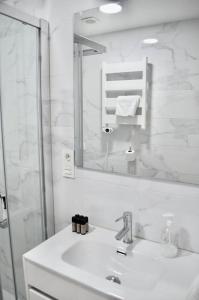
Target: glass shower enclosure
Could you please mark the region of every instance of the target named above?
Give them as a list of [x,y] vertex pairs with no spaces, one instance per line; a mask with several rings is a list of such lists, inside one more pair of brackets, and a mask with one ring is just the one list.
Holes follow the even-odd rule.
[[44,114],[47,114],[48,100],[48,70],[46,54],[47,48],[47,22],[24,15],[11,8],[0,4],[0,300],[26,299],[25,292],[22,259],[23,254],[37,245],[53,233],[50,209],[46,197],[51,194],[50,169],[47,159],[50,158],[49,141],[45,143],[44,138],[48,129],[48,120],[43,120]]

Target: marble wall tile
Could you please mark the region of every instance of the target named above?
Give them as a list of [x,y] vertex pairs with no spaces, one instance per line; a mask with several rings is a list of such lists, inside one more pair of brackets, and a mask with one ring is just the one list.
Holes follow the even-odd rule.
[[[182,247],[199,251],[199,246],[197,240],[197,218],[196,213],[198,205],[198,188],[193,186],[160,182],[113,175],[83,170],[76,170],[76,180],[62,178],[62,152],[65,147],[74,148],[74,129],[72,123],[72,115],[67,115],[67,120],[64,120],[64,115],[72,113],[71,98],[73,86],[73,57],[72,40],[73,24],[72,19],[73,13],[79,11],[94,7],[99,4],[95,1],[73,1],[75,2],[60,1],[59,5],[50,0],[47,15],[51,29],[51,86],[52,108],[54,114],[52,118],[54,190],[56,231],[60,230],[69,223],[73,214],[79,212],[88,214],[92,223],[101,226],[118,230],[119,228],[114,222],[115,218],[121,215],[124,210],[132,210],[140,229],[139,235],[152,240],[159,240],[162,221],[162,213],[169,211],[175,212],[178,223],[185,233],[181,243]],[[161,97],[162,93],[159,89],[153,100],[163,108],[154,106],[152,120],[151,131],[139,137],[141,145],[145,145],[151,135],[151,145],[170,146],[174,143],[178,148],[187,146],[187,140],[191,140],[193,144],[197,142],[197,122],[189,119],[195,119],[197,112],[186,108],[184,113],[178,109],[175,103],[179,99],[185,106],[187,97],[192,99],[197,97],[197,91],[188,90],[183,91],[184,99],[179,91],[164,91],[165,99]],[[100,155],[97,132],[90,129],[89,134],[92,138],[87,140],[89,146],[85,152],[91,162],[96,163],[95,167],[102,171],[105,160]],[[130,49],[122,49],[120,56],[123,60],[139,60],[150,50],[143,47],[140,52],[136,37]],[[172,49],[165,49],[165,45],[161,45],[162,50],[158,50],[166,53],[168,60],[160,62],[163,69],[166,64],[171,71],[174,65],[172,54]],[[169,31],[174,30],[169,26],[162,26],[159,34],[164,36],[165,40],[169,40]],[[123,142],[136,133],[129,130],[126,134],[122,130]],[[93,106],[88,102],[94,116],[100,105]],[[187,58],[192,53],[193,47],[189,42]],[[99,129],[99,122],[95,118],[95,123],[91,120],[92,125]],[[162,85],[161,79],[163,74],[156,78],[157,84]],[[179,118],[183,119],[186,124],[186,133],[183,129],[183,125]],[[112,59],[117,61],[116,52],[113,48]],[[164,107],[169,98],[173,105]],[[195,64],[193,60],[191,67],[194,73]],[[120,40],[114,47],[118,50],[118,44],[122,44]],[[96,151],[93,156],[91,151],[94,147]],[[160,139],[163,132],[166,139]],[[184,53],[182,49],[179,56],[182,57]],[[119,151],[113,144],[114,151]],[[147,37],[142,31],[143,39]],[[180,64],[177,55],[176,62]],[[99,57],[95,57],[96,64]],[[150,49],[153,54],[155,49]],[[193,56],[197,55],[195,51]]]
[[135,234],[142,237],[150,240],[161,241],[161,231],[164,225],[164,220],[162,216],[165,212],[173,212],[175,215],[175,223],[178,228],[179,236],[179,246],[194,251],[198,251],[199,245],[196,235],[198,224],[198,215],[197,211],[199,192],[198,187],[188,186],[181,184],[175,184],[158,181],[154,181],[135,178],[132,180],[131,178],[91,171],[83,170],[76,170],[76,180],[69,180],[67,186],[59,184],[59,190],[56,196],[60,198],[64,199],[63,191],[70,195],[71,203],[62,201],[62,209],[65,211],[66,219],[59,223],[60,228],[65,224],[70,221],[70,216],[76,212],[84,213],[90,216],[90,222],[94,224],[115,230],[120,230],[121,224],[115,224],[114,220],[122,214],[124,210],[129,210],[133,212],[134,220],[134,230]]
[[[148,180],[112,175],[93,171],[81,170],[76,170],[76,180],[62,178],[62,163],[61,158],[64,147],[74,148],[74,129],[72,123],[72,116],[66,114],[72,112],[72,107],[68,109],[71,104],[73,89],[73,51],[72,46],[73,24],[73,13],[98,6],[98,1],[81,1],[77,0],[73,1],[59,0],[59,4],[53,0],[49,0],[44,9],[38,12],[39,8],[43,7],[43,0],[38,7],[32,10],[33,2],[26,1],[23,8],[22,1],[18,7],[27,11],[29,3],[29,13],[36,12],[49,20],[51,33],[50,49],[51,53],[51,88],[52,110],[54,114],[52,118],[53,157],[54,189],[56,230],[59,230],[71,222],[71,215],[78,212],[88,214],[93,224],[117,230],[119,226],[114,223],[114,219],[119,216],[125,210],[132,210],[134,214],[140,236],[153,240],[160,240],[160,228],[162,224],[162,213],[169,211],[176,212],[176,222],[181,229],[182,235],[181,247],[199,252],[198,237],[198,218],[197,214],[199,203],[199,190],[197,186]],[[183,100],[179,89],[174,93],[167,90],[164,100],[160,89],[154,97],[158,106],[154,106],[152,127],[151,134],[153,138],[152,142],[154,146],[158,144],[164,146],[175,142],[176,147],[186,146],[186,140],[197,145],[197,121],[190,124],[188,119],[198,119],[197,109],[190,111],[188,105],[183,112],[177,108],[179,98],[186,105],[186,99],[197,99],[198,92],[189,89],[196,79],[191,75],[191,85],[184,80],[187,90],[182,92],[184,96]],[[120,57],[140,60],[149,50],[144,48],[136,54],[137,45],[136,38],[130,50],[122,49]],[[195,58],[198,54],[193,51],[193,44],[189,40],[187,57],[189,64],[191,58],[193,74],[195,71]],[[172,54],[172,49],[166,49],[163,43],[161,51],[167,53],[168,58],[165,62],[161,62],[162,66],[167,64],[171,71],[174,65]],[[160,32],[168,40],[169,30],[174,30],[168,26],[162,28]],[[180,118],[187,122],[186,133],[183,132],[183,125],[174,120]],[[163,73],[159,78],[155,78],[158,86],[163,88]],[[159,132],[166,134],[165,142],[157,136]],[[179,59],[175,57],[176,63],[180,64],[180,59],[185,51],[181,49]],[[169,98],[173,105],[164,107]],[[187,79],[187,72],[181,70],[185,79]],[[156,126],[161,116],[161,127]],[[142,136],[143,143],[149,136]],[[172,81],[168,78],[167,82],[172,86]],[[169,132],[164,132],[167,125]],[[116,55],[111,57],[116,60]],[[67,115],[67,121],[63,118]],[[178,134],[175,139],[176,130]],[[147,37],[143,33],[143,38]],[[163,121],[164,118],[169,120]]]

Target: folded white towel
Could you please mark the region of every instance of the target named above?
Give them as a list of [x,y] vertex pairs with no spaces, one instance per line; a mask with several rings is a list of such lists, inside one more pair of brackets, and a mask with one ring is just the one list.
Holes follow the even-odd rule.
[[132,116],[130,117],[135,116],[137,108],[138,108],[140,100],[140,96],[136,95],[131,95],[133,96],[121,96],[117,97],[116,111],[116,115],[118,116],[125,117]]

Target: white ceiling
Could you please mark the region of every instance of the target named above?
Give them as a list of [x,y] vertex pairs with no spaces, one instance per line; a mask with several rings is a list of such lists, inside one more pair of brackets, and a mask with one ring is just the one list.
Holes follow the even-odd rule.
[[[100,12],[98,8],[80,12],[76,18],[75,23],[75,33],[85,36],[89,36],[128,29],[133,28],[152,25],[170,22],[180,20],[195,18],[199,18],[199,0],[125,0],[122,13],[114,15],[107,15]],[[94,24],[87,24],[81,21],[81,18],[89,17],[94,16],[98,21]]]

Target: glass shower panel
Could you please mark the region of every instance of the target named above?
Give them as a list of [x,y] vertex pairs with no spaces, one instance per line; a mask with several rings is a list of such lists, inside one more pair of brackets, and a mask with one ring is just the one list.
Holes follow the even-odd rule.
[[[7,300],[14,300],[15,298],[14,278],[13,273],[13,268],[11,255],[10,238],[9,232],[8,223],[5,218],[5,220],[4,220],[2,215],[1,214],[0,223],[0,290],[0,299]],[[2,196],[6,196],[5,185],[4,169],[3,158],[3,148],[2,141],[1,118],[1,113],[0,116],[0,195]],[[0,197],[0,205],[2,205],[1,199]]]
[[0,62],[2,117],[2,126],[4,145],[5,175],[9,216],[9,220],[16,286],[18,299],[25,299],[24,276],[23,277],[22,257],[23,253],[41,243],[44,238],[42,208],[43,191],[42,186],[41,145],[40,122],[39,97],[40,88],[39,81],[40,72],[39,67],[39,33],[38,29],[34,27],[4,16],[0,16],[0,22],[5,25],[4,32],[1,36],[0,53]]

